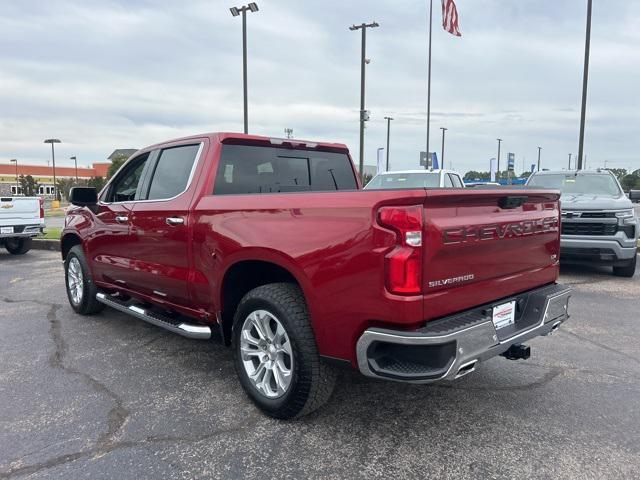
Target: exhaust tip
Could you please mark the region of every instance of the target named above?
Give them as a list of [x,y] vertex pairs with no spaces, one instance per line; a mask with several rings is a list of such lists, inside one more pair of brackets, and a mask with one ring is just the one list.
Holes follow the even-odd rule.
[[472,360],[474,361],[468,362],[460,366],[456,374],[455,379],[461,378],[461,377],[473,372],[474,371],[478,362],[477,360]]

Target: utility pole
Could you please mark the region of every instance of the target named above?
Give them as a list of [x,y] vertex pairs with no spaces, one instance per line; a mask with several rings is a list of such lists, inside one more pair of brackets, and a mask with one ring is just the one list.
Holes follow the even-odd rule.
[[366,66],[367,62],[366,57],[366,30],[369,28],[375,28],[380,26],[375,21],[368,24],[364,23],[357,25],[353,25],[348,28],[352,31],[361,30],[361,90],[360,113],[360,141],[359,164],[359,170],[361,181],[364,177],[364,133],[365,123],[368,119],[368,115],[365,109],[365,88]]
[[445,147],[445,133],[448,129],[444,127],[441,127],[442,133],[442,138],[441,157],[441,168],[444,169],[445,167],[444,157]]
[[10,159],[10,163],[15,163],[15,169],[16,189],[16,195],[18,195],[19,191],[19,185],[18,166],[18,160],[16,159]]
[[244,108],[244,133],[248,135],[248,91],[247,68],[247,32],[246,11],[255,12],[259,10],[256,3],[252,2],[245,6],[239,7],[234,7],[230,8],[232,16],[236,17],[242,14],[243,54],[243,86]]
[[54,198],[58,201],[60,201],[59,191],[57,187],[56,174],[55,159],[55,155],[54,144],[62,142],[58,139],[50,138],[52,139],[46,139],[43,143],[51,143],[52,156],[53,172],[54,194]]
[[387,135],[386,156],[386,171],[389,171],[390,163],[389,165],[390,147],[390,122],[395,119],[391,117],[384,117],[387,121]]
[[542,147],[538,146],[538,159],[537,170],[540,171],[541,169],[541,153]]
[[582,105],[581,112],[580,134],[579,141],[579,148],[577,170],[581,170],[583,167],[583,155],[586,114],[587,93],[589,70],[590,45],[591,33],[592,1],[593,0],[588,0],[587,11],[586,37],[585,42],[585,53],[583,77]]
[[497,173],[499,176],[500,172],[500,160],[501,146],[501,142],[504,141],[500,138],[497,139],[498,143],[497,164]]
[[75,176],[76,184],[78,181],[78,173],[77,164],[77,160],[76,156],[73,156],[69,158],[73,160],[74,160],[75,170]]

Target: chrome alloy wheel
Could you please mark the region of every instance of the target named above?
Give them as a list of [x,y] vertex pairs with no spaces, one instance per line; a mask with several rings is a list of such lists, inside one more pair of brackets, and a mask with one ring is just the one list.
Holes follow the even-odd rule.
[[256,310],[248,315],[243,323],[240,338],[240,345],[242,362],[249,379],[257,390],[266,397],[273,399],[283,396],[287,391],[291,383],[293,366],[293,354],[290,340],[283,326],[275,316],[266,310]]
[[78,305],[82,302],[84,285],[83,284],[83,275],[81,266],[79,260],[75,257],[70,259],[68,266],[67,279],[67,285],[73,305]]

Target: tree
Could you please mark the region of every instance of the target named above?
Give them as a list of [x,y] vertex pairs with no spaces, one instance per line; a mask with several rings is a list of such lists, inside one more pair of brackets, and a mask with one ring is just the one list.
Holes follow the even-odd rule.
[[619,181],[622,181],[620,180],[628,174],[627,170],[623,168],[609,168],[611,169],[607,169],[616,176]]
[[38,183],[35,180],[31,175],[23,176],[25,175],[20,175],[19,180],[20,185],[24,196],[33,196],[37,195],[39,187]]
[[633,189],[640,188],[640,176],[635,174],[635,171],[634,173],[626,175],[620,179],[621,187],[622,185],[623,190],[627,191]]
[[469,182],[476,181],[489,181],[490,179],[490,172],[468,171],[464,176],[463,180]]
[[107,179],[110,179],[126,161],[129,157],[126,155],[121,154],[119,155],[118,155],[112,159],[112,164],[109,166],[107,174]]
[[87,185],[87,186],[92,187],[93,187],[99,192],[104,186],[106,182],[104,178],[102,177],[93,177],[88,180]]
[[63,197],[68,200],[70,191],[73,186],[76,186],[75,178],[58,178],[57,181],[57,186],[58,190]]

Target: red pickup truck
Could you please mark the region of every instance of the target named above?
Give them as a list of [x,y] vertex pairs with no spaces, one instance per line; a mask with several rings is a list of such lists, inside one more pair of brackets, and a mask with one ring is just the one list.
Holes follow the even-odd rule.
[[559,267],[559,191],[539,189],[428,189],[363,191],[345,145],[216,132],[172,141],[142,149],[130,158],[99,194],[92,188],[73,188],[61,244],[69,303],[78,314],[97,313],[105,305],[189,338],[208,339],[215,335],[232,348],[239,380],[249,396],[265,413],[278,418],[297,418],[319,407],[329,398],[334,384],[336,364],[347,364],[370,377],[419,383],[456,379],[473,371],[478,363],[499,354],[512,359],[529,357],[525,340],[552,332],[566,319],[570,289],[556,283]]

